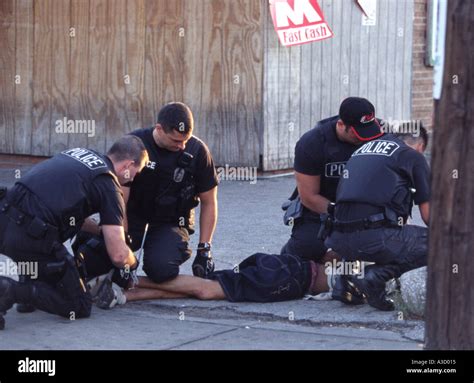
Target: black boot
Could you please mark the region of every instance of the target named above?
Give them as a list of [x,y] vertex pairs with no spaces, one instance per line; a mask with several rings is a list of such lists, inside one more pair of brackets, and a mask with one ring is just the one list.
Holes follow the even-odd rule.
[[366,296],[368,304],[382,311],[390,311],[394,310],[394,302],[386,297],[385,285],[390,279],[399,277],[400,275],[398,266],[394,265],[371,265],[365,268],[365,274],[364,278],[359,278],[356,276],[350,276],[349,279],[352,284],[362,293]]
[[[35,311],[36,310],[34,306],[32,304],[26,303],[19,303],[16,305],[16,309],[18,313],[30,313]],[[19,279],[20,282],[25,282],[29,280],[29,279],[24,276],[20,276]]]
[[5,326],[5,322],[4,318],[3,318],[7,311],[12,307],[15,302],[15,288],[18,282],[6,277],[0,277],[0,330],[3,330]]
[[358,291],[352,284],[349,280],[347,275],[337,275],[333,289],[332,296],[333,299],[340,301],[346,304],[357,305],[364,304],[365,300],[363,294]]

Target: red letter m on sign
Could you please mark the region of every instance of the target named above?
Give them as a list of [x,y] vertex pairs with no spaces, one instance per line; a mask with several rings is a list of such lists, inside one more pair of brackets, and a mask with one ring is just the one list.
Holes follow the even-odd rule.
[[316,0],[270,0],[271,4],[271,12],[275,28],[279,36],[281,43],[285,46],[297,45],[329,38],[333,36],[332,32],[324,19],[322,12]]

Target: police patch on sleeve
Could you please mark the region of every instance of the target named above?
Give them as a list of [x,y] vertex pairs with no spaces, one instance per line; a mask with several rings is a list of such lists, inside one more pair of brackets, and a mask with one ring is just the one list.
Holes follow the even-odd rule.
[[108,167],[102,158],[101,158],[95,153],[87,149],[79,148],[75,148],[69,150],[63,151],[61,154],[65,155],[81,163],[86,166],[90,169],[93,170],[105,167]]
[[395,142],[391,141],[381,140],[376,140],[367,143],[353,153],[352,157],[356,156],[365,155],[381,155],[391,157],[401,146]]

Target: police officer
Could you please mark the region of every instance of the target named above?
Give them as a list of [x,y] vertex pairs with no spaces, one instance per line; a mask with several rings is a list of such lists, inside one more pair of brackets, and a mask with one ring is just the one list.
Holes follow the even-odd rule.
[[[425,224],[429,223],[430,171],[423,154],[429,140],[426,131],[422,126],[413,124],[402,126],[405,133],[395,136],[388,134],[367,143],[354,152],[346,167],[347,175],[340,180],[337,192],[333,232],[326,241],[326,245],[332,248],[346,260],[374,262],[375,264],[365,267],[364,273],[358,276],[348,275],[340,277],[346,280],[367,298],[368,304],[381,310],[393,310],[394,306],[392,301],[386,297],[385,285],[388,280],[398,277],[405,272],[426,265],[428,244],[428,228],[405,224],[411,213],[413,203],[419,205],[421,216]],[[347,121],[357,129],[359,125],[359,114],[355,114]],[[338,297],[342,302],[349,303],[344,297]],[[374,116],[370,113],[365,120],[369,120]],[[376,121],[372,119],[374,126]]]
[[166,105],[159,111],[157,123],[154,127],[138,130],[131,133],[142,140],[148,151],[150,157],[145,169],[124,191],[127,207],[128,229],[134,249],[140,247],[144,234],[145,225],[150,224],[144,244],[144,271],[151,280],[158,283],[175,278],[179,273],[179,266],[192,256],[188,245],[189,235],[194,233],[194,208],[201,202],[200,217],[200,238],[196,256],[191,267],[195,276],[206,277],[214,268],[211,253],[211,243],[217,220],[217,189],[218,181],[212,157],[205,143],[193,135],[194,122],[191,110],[184,103],[174,102]]
[[[354,97],[350,97],[341,102],[339,115],[320,121],[315,128],[303,135],[296,145],[294,166],[297,185],[297,189],[293,197],[298,194],[301,201],[302,211],[293,222],[292,234],[290,240],[282,247],[281,254],[289,253],[310,260],[321,263],[335,257],[335,253],[330,253],[326,256],[328,249],[325,245],[323,240],[318,238],[317,234],[321,227],[321,214],[327,213],[331,202],[335,201],[338,182],[344,171],[345,165],[352,154],[364,141],[376,138],[382,135],[380,127],[373,127],[363,121],[361,123],[361,129],[354,129],[349,123],[349,118],[353,112],[360,110],[360,105],[369,106],[374,111],[372,104],[366,99]],[[336,292],[343,288],[342,286],[335,286]],[[361,112],[359,119],[364,118],[365,114]]]
[[127,136],[117,141],[105,156],[91,150],[79,148],[67,150],[34,167],[10,190],[3,189],[0,198],[0,252],[10,257],[16,262],[37,262],[39,271],[37,279],[20,282],[0,276],[0,328],[4,329],[4,316],[14,303],[30,304],[39,309],[66,317],[89,317],[91,309],[91,298],[78,269],[78,265],[62,243],[71,238],[81,229],[99,230],[97,226],[85,219],[95,213],[100,213],[102,231],[111,262],[117,267],[132,270],[137,267],[137,260],[125,242],[123,224],[125,207],[120,185],[131,181],[144,166],[148,157],[143,143],[135,137]]

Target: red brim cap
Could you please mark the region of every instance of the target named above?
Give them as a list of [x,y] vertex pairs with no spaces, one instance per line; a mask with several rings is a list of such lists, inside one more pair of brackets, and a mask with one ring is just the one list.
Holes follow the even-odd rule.
[[384,134],[376,118],[372,123],[363,125],[358,127],[351,126],[351,129],[359,140],[364,141],[370,141],[380,137]]

